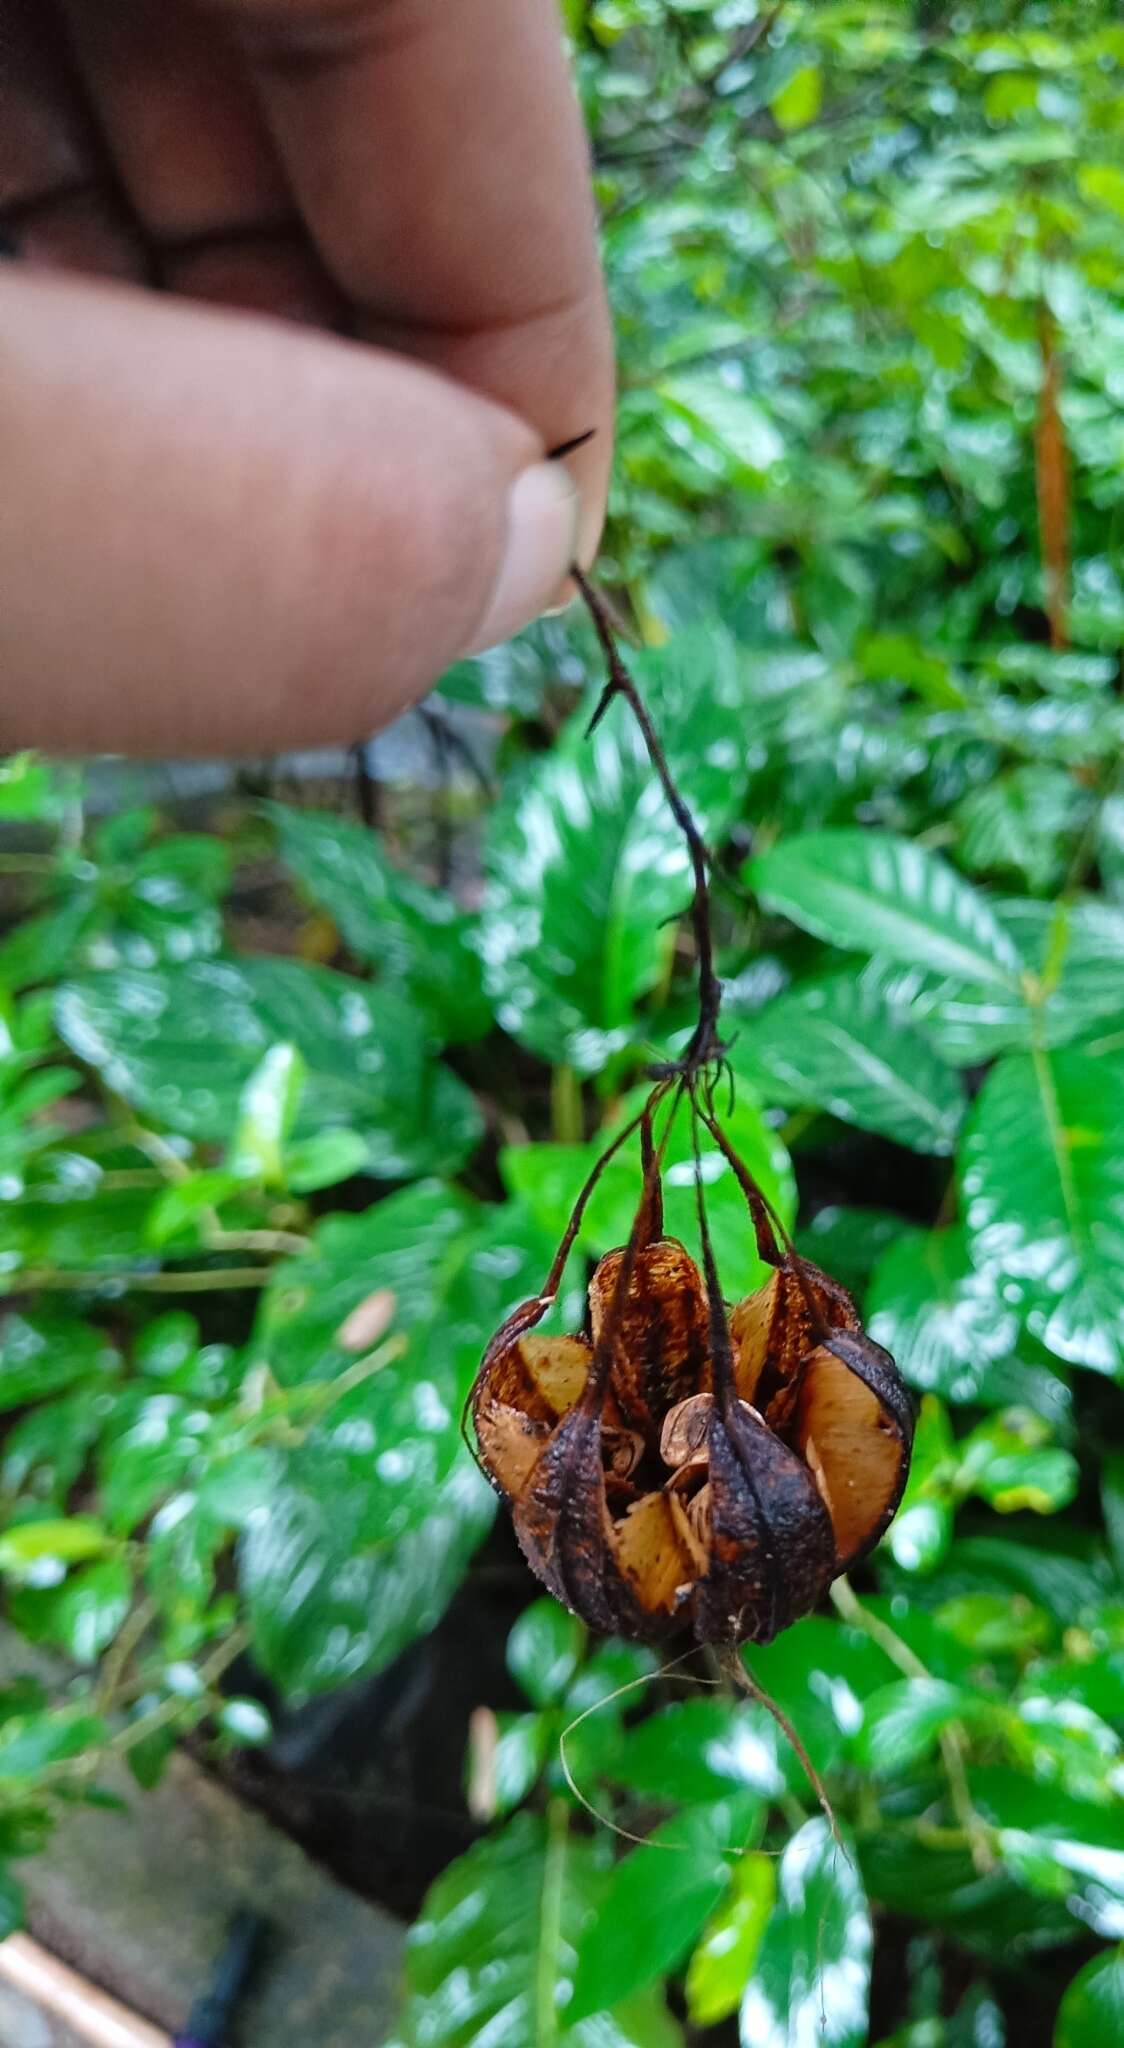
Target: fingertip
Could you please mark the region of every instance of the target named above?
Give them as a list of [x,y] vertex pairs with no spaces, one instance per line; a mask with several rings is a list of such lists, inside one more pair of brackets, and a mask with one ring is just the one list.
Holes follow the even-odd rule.
[[571,476],[562,463],[548,460],[523,469],[507,490],[506,531],[498,572],[486,608],[465,652],[475,654],[504,641],[560,602],[579,541],[582,517],[581,499]]

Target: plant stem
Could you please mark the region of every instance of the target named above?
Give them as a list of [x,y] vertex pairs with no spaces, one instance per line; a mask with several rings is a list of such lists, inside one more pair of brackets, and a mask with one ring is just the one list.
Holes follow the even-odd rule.
[[[966,1770],[967,1734],[962,1724],[953,1721],[940,1731],[939,1744],[949,1792],[950,1802],[968,1844],[975,1867],[983,1875],[994,1869],[993,1831],[974,1806]],[[924,1663],[893,1629],[874,1614],[859,1600],[845,1575],[836,1580],[830,1590],[831,1601],[842,1618],[865,1633],[904,1676],[914,1679],[929,1679],[931,1675]]]
[[547,1839],[541,1895],[540,1926],[535,1985],[535,2017],[534,2048],[555,2048],[559,2024],[557,1999],[558,1953],[561,1945],[566,1861],[570,1811],[564,1800],[553,1799],[547,1809]]
[[551,1117],[552,1137],[556,1143],[573,1144],[581,1143],[584,1135],[581,1083],[571,1065],[559,1065],[551,1071]]
[[8,1292],[21,1294],[34,1291],[93,1292],[116,1286],[127,1292],[198,1293],[242,1290],[266,1285],[271,1277],[271,1267],[259,1266],[182,1272],[166,1271],[140,1272],[109,1269],[98,1271],[68,1271],[50,1268],[26,1270],[9,1276]]
[[692,814],[675,784],[661,743],[642,698],[621,657],[606,601],[576,564],[570,572],[587,606],[608,666],[609,678],[588,729],[592,732],[616,696],[623,696],[629,704],[668,804],[686,842],[694,876],[694,891],[690,914],[696,949],[699,1002],[699,1020],[683,1059],[671,1069],[660,1069],[661,1076],[669,1070],[692,1075],[721,1052],[717,1029],[722,989],[715,967],[710,911],[709,854]]

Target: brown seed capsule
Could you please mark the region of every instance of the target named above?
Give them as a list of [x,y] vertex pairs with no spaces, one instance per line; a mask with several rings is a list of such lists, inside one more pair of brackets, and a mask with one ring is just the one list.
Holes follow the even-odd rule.
[[852,1300],[831,1277],[789,1252],[763,1287],[729,1311],[721,1300],[704,1222],[704,1255],[710,1285],[681,1243],[665,1236],[648,1175],[630,1242],[600,1260],[589,1288],[591,1339],[533,1335],[550,1297],[517,1309],[490,1345],[472,1396],[480,1461],[510,1505],[520,1546],[541,1581],[595,1629],[653,1641],[688,1628],[701,1643],[765,1642],[817,1604],[832,1579],[872,1548],[892,1516],[905,1485],[912,1434],[910,1402],[891,1358],[864,1335]]

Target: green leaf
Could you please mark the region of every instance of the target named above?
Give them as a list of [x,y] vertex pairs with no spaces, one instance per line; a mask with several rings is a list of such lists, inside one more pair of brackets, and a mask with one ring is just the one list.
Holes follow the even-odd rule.
[[815,2041],[819,2048],[859,2048],[867,2036],[872,1937],[866,1899],[850,1846],[834,1842],[825,1820],[812,1820],[799,1830],[787,1846],[778,1869],[778,1901],[764,1934],[754,1974],[747,1985],[740,2009],[740,2037],[744,2048],[802,2048],[805,2042]]
[[427,1024],[444,1042],[459,1043],[480,1037],[490,1026],[490,1009],[483,995],[480,960],[470,944],[475,921],[459,912],[451,895],[429,889],[392,866],[376,833],[354,822],[325,812],[270,805],[265,807],[278,832],[281,856],[309,897],[328,912],[353,955],[376,969],[382,982],[405,987]]
[[736,2011],[746,1985],[752,1973],[776,1895],[776,1873],[771,1857],[752,1851],[741,1858],[730,1874],[730,1895],[712,1917],[693,1952],[686,1976],[686,1998],[689,2018],[695,2027],[713,2026]]
[[[1108,2048],[1108,2044],[1124,2038],[1124,1945],[1089,1961],[1069,1983],[1061,2001],[1053,2036],[1053,2048]],[[1124,178],[1122,174],[1122,211],[1124,207]]]
[[102,1331],[62,1311],[43,1308],[25,1314],[11,1311],[0,1326],[0,1409],[12,1409],[65,1390],[88,1380],[106,1382],[121,1364],[114,1346]]
[[915,843],[886,832],[840,829],[794,835],[748,863],[745,875],[766,906],[833,944],[879,954],[889,959],[938,971],[984,987],[1017,988],[1020,962],[1014,946],[984,898],[941,859]]
[[1120,986],[1116,963],[1124,943],[1124,919],[1116,907],[1089,897],[1051,904],[1026,899],[992,900],[993,913],[1018,952],[1022,973],[1022,987],[986,986],[917,965],[906,968],[876,957],[862,971],[861,980],[923,1028],[950,1062],[971,1066],[1011,1048],[1025,1048],[1037,1038],[1049,1047],[1064,1044],[1085,1033],[1102,1017],[1113,1018],[1120,1012]]
[[100,1717],[69,1708],[58,1708],[8,1719],[0,1729],[0,1780],[32,1778],[49,1765],[73,1758],[102,1742],[107,1732],[104,1721]]
[[456,1190],[430,1179],[395,1193],[357,1215],[330,1215],[316,1225],[309,1249],[277,1264],[263,1293],[251,1343],[251,1354],[268,1362],[271,1373],[284,1387],[334,1377],[353,1361],[339,1335],[350,1314],[373,1293],[389,1290],[395,1298],[393,1330],[414,1330],[433,1318],[468,1248],[478,1219],[474,1204]]
[[242,958],[143,971],[122,970],[69,983],[58,992],[57,1015],[60,1032],[72,1049],[98,1069],[107,1085],[160,1125],[200,1140],[225,1144],[239,1116],[242,1091],[265,1053],[279,1041],[295,1047],[308,1069],[294,1135],[304,1137],[341,1126],[360,1132],[367,1145],[367,1171],[386,1177],[404,1177],[436,1164],[447,1169],[459,1163],[480,1132],[479,1112],[466,1087],[434,1059],[418,1015],[401,996],[294,960]]
[[675,1703],[654,1713],[629,1730],[610,1767],[613,1780],[661,1802],[692,1804],[718,1801],[742,1787],[772,1798],[786,1787],[773,1724],[766,1725],[760,1713],[744,1704],[714,1699],[692,1699]]
[[964,1137],[962,1182],[971,1255],[981,1273],[999,1273],[1006,1297],[1021,1301],[1030,1329],[1058,1358],[1124,1378],[1124,1233],[1118,1220],[1124,1193],[1124,1155],[1117,1140],[1124,1125],[1124,1050],[1108,1042],[1006,1057],[986,1079]]
[[18,1627],[33,1640],[55,1643],[80,1665],[93,1665],[116,1636],[129,1611],[133,1588],[133,1574],[123,1557],[102,1558],[70,1574],[62,1585],[44,1589],[26,1588],[13,1598],[12,1615]]
[[54,1559],[66,1564],[98,1556],[112,1544],[112,1538],[102,1522],[90,1515],[75,1515],[64,1518],[33,1520],[9,1526],[0,1536],[0,1570],[19,1572],[44,1559]]
[[515,1624],[508,1638],[506,1659],[509,1671],[533,1705],[541,1708],[557,1704],[564,1696],[578,1668],[581,1658],[584,1634],[581,1623],[551,1599],[541,1599],[532,1603]]
[[507,1713],[496,1715],[497,1735],[492,1765],[492,1788],[495,1816],[506,1816],[522,1803],[537,1781],[547,1761],[551,1740],[551,1726],[548,1716],[538,1713]]
[[676,1969],[730,1884],[729,1852],[745,1845],[745,1835],[757,1818],[752,1797],[744,1794],[724,1805],[698,1809],[664,1823],[616,1867],[608,1884],[599,1914],[582,1939],[569,2014],[578,2021],[611,2006]]
[[373,1293],[387,1288],[396,1298],[390,1336],[408,1339],[406,1355],[389,1359],[343,1394],[289,1457],[271,1496],[270,1512],[252,1519],[241,1542],[240,1576],[262,1665],[291,1696],[302,1696],[383,1666],[440,1618],[494,1512],[494,1498],[472,1465],[459,1433],[462,1405],[486,1345],[508,1309],[540,1285],[550,1250],[516,1210],[483,1211],[435,1183],[423,1183],[390,1197],[362,1216],[329,1218],[317,1228],[312,1249],[276,1269],[265,1295],[251,1347],[284,1386],[328,1383],[358,1362],[339,1340],[345,1320]]
[[938,1231],[905,1230],[887,1250],[875,1270],[867,1297],[867,1326],[872,1337],[892,1352],[908,1382],[919,1390],[937,1392],[946,1402],[991,1404],[1010,1398],[1009,1377],[1003,1367],[1017,1340],[1018,1318],[1004,1299],[992,1271],[978,1272],[971,1264],[965,1232],[956,1226]]
[[1069,1452],[1050,1445],[1050,1426],[1028,1410],[1010,1409],[978,1426],[957,1448],[955,1486],[960,1497],[977,1494],[1002,1514],[1024,1510],[1042,1514],[1055,1513],[1069,1504],[1076,1494],[1079,1476],[1077,1462]]
[[733,1060],[737,1071],[748,1075],[765,1099],[793,1106],[824,1109],[848,1123],[879,1132],[922,1153],[951,1153],[965,1105],[959,1080],[922,1034],[903,1023],[888,1004],[844,974],[782,993],[749,1018],[739,1018],[735,1004],[729,1014],[738,1021]]
[[[372,1494],[327,1444],[312,1440],[290,1462],[288,1476],[277,1484],[269,1510],[254,1521],[241,1542],[239,1576],[251,1623],[256,1659],[288,1699],[296,1702],[387,1666],[407,1645],[436,1626],[494,1515],[494,1499],[467,1456],[427,1489],[413,1518],[396,1534],[381,1532],[378,1511],[386,1486]],[[373,1428],[350,1399],[338,1408],[339,1427],[376,1442]],[[383,1456],[399,1476],[419,1469],[412,1444],[390,1444]]]
[[766,472],[783,459],[786,444],[773,420],[757,398],[712,373],[684,371],[662,381],[658,391],[672,411],[690,421],[704,436],[740,464],[755,472]]
[[25,1925],[26,1906],[23,1889],[7,1867],[0,1869],[0,1942]]
[[941,1734],[951,1723],[985,1727],[1001,1718],[1002,1708],[988,1697],[939,1679],[918,1677],[894,1681],[866,1702],[863,1727],[856,1745],[858,1759],[864,1767],[879,1776],[892,1777],[915,1768],[933,1755]]
[[295,1122],[306,1077],[305,1062],[295,1046],[278,1042],[266,1051],[241,1089],[238,1118],[228,1152],[230,1172],[273,1189],[284,1184],[283,1149]]
[[283,1170],[285,1183],[294,1193],[305,1194],[333,1186],[362,1172],[366,1166],[369,1148],[358,1133],[342,1128],[320,1133],[286,1147]]
[[[486,982],[503,1028],[539,1055],[587,1074],[595,1072],[643,1031],[636,1007],[660,978],[675,940],[666,921],[687,911],[692,885],[689,857],[625,703],[617,701],[588,741],[576,719],[521,785],[514,800],[500,810],[489,829],[487,856],[489,876],[481,933]],[[736,814],[748,780],[744,744],[745,687],[730,637],[717,627],[682,635],[657,653],[640,654],[633,663],[673,769],[704,833],[718,839]]]
[[899,1569],[910,1574],[927,1575],[934,1571],[947,1554],[953,1531],[952,1482],[955,1465],[955,1444],[943,1406],[933,1395],[926,1395],[922,1400],[916,1428],[910,1473],[903,1501],[885,1540]]
[[770,102],[770,110],[781,129],[787,132],[799,130],[815,120],[820,112],[823,100],[823,76],[819,65],[804,65],[792,72],[782,89]]
[[679,2048],[681,2037],[657,1994],[642,1994],[613,2011],[572,2025],[568,2019],[578,1943],[601,1911],[608,1879],[604,1844],[569,1834],[565,1809],[553,1808],[547,1822],[522,1814],[453,1863],[430,1890],[406,1945],[406,2001],[397,2036],[402,2048],[471,2048],[485,2036],[492,2048],[527,2048],[528,2042],[557,2040],[560,2048]]

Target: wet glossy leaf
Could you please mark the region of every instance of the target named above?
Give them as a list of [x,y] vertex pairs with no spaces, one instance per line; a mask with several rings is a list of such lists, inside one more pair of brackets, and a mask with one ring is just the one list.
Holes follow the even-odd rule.
[[765,1932],[754,1973],[747,1985],[740,2011],[740,2038],[744,2048],[801,2048],[804,2041],[815,2040],[825,2048],[857,2048],[866,2039],[872,1938],[868,1907],[851,1848],[834,1842],[825,1820],[812,1820],[799,1830],[789,1843],[779,1865],[777,1903]]
[[432,1047],[417,1014],[400,995],[291,960],[248,958],[142,972],[125,970],[68,984],[58,993],[58,1028],[71,1047],[100,1071],[107,1085],[166,1128],[216,1143],[225,1143],[237,1119],[242,1090],[269,1047],[281,1041],[297,1048],[308,1070],[294,1135],[301,1137],[341,1126],[360,1131],[367,1144],[367,1171],[392,1178],[457,1163],[474,1142],[480,1126],[477,1106],[462,1083],[432,1058]]
[[457,1043],[480,1036],[490,1026],[490,1009],[483,995],[479,958],[469,943],[475,922],[458,911],[451,895],[430,889],[391,865],[377,833],[348,819],[325,812],[270,805],[267,810],[278,832],[281,856],[308,897],[328,911],[352,954],[375,969],[380,983],[405,988],[428,1025],[443,1042]]
[[1002,1716],[998,1704],[986,1696],[938,1679],[921,1677],[896,1680],[866,1701],[862,1731],[856,1751],[863,1766],[878,1775],[892,1777],[925,1761],[935,1752],[941,1733],[952,1723],[985,1727]]
[[640,1994],[613,2011],[571,2025],[568,2021],[578,1944],[601,1910],[608,1878],[604,1845],[567,1832],[564,1816],[554,1812],[549,1823],[525,1814],[454,1862],[429,1892],[406,1948],[406,2001],[396,2037],[402,2048],[472,2048],[485,2034],[491,2048],[526,2048],[529,2041],[555,2038],[561,2048],[677,2048],[681,2038],[658,1993]]
[[406,1336],[409,1346],[335,1401],[288,1460],[267,1508],[251,1518],[241,1545],[240,1574],[262,1666],[294,1697],[324,1689],[362,1671],[378,1669],[438,1620],[495,1511],[495,1499],[474,1467],[459,1435],[462,1404],[485,1346],[506,1310],[538,1286],[550,1252],[528,1222],[509,1210],[484,1211],[436,1183],[423,1183],[390,1197],[362,1216],[328,1218],[317,1230],[313,1249],[281,1265],[266,1292],[251,1349],[284,1385],[330,1381],[357,1361],[339,1340],[348,1316],[375,1291],[388,1288],[396,1300],[389,1338]]
[[908,1383],[921,1391],[932,1391],[951,1402],[991,1403],[1010,1399],[1009,1376],[1003,1368],[1018,1335],[1018,1319],[992,1271],[978,1272],[971,1263],[964,1231],[956,1226],[939,1231],[904,1230],[876,1266],[866,1299],[867,1326],[872,1337],[891,1351]]
[[661,1802],[692,1804],[719,1801],[741,1787],[771,1798],[780,1792],[785,1783],[776,1730],[757,1709],[731,1701],[698,1698],[676,1702],[655,1712],[628,1731],[610,1766],[612,1780]]
[[919,1152],[950,1153],[965,1108],[960,1080],[920,1032],[910,1029],[886,1003],[845,976],[834,976],[781,994],[750,1018],[739,1018],[733,1059],[738,1072],[746,1074],[767,1101],[825,1110],[847,1122],[879,1132]]
[[947,1553],[953,1534],[953,1484],[957,1450],[945,1411],[935,1396],[928,1395],[921,1401],[910,1473],[901,1507],[887,1534],[886,1545],[902,1572],[927,1576],[937,1568]]
[[1108,1040],[1039,1055],[1009,1055],[990,1075],[975,1106],[964,1140],[963,1186],[970,1253],[981,1273],[998,1272],[1006,1294],[1020,1301],[1031,1329],[1057,1357],[1111,1375],[1124,1376],[1124,1233],[1120,1221],[1124,1168],[1116,1137],[1124,1126],[1124,1053]]
[[1014,945],[997,921],[986,899],[938,856],[909,841],[884,832],[839,829],[792,836],[748,864],[747,878],[766,906],[837,946],[855,948],[958,977],[970,983],[1007,990],[1017,986],[1019,960]]
[[693,1952],[686,1976],[686,1997],[689,2018],[694,2026],[713,2026],[736,2010],[747,1982],[752,1973],[776,1895],[776,1871],[772,1858],[752,1851],[741,1858],[730,1873],[729,1896],[717,1909]]
[[1107,2044],[1124,2037],[1124,1945],[1089,1961],[1068,1984],[1059,2009],[1053,2037],[1053,2048],[1107,2048]]
[[730,1884],[732,1851],[745,1848],[749,1836],[760,1833],[753,1795],[743,1794],[718,1806],[698,1808],[663,1824],[616,1866],[606,1887],[598,1915],[581,1940],[570,2011],[575,2019],[582,2020],[657,1981],[678,1966]]
[[1088,1031],[1100,1018],[1113,1019],[1120,1011],[1120,990],[1116,964],[1124,939],[1124,920],[1119,909],[1087,895],[1053,904],[1024,899],[992,899],[993,913],[1020,957],[1023,979],[1020,987],[987,986],[918,965],[908,968],[877,957],[862,970],[860,979],[927,1031],[944,1055],[957,1065],[972,1065],[1008,1050],[1027,1047],[1036,1037],[1047,1046],[1062,1046]]
[[882,1210],[832,1203],[817,1211],[796,1232],[796,1244],[801,1253],[837,1279],[858,1300],[864,1296],[871,1276],[891,1244],[910,1229],[903,1217]]

